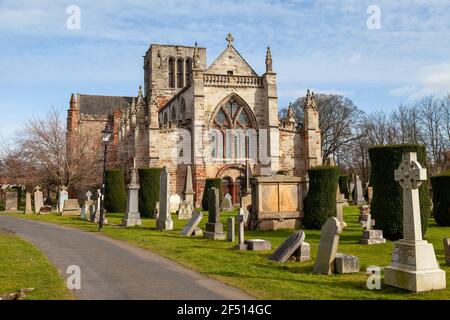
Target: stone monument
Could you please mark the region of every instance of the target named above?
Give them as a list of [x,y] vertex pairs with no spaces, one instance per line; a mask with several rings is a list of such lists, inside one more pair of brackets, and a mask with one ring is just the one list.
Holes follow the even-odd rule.
[[156,228],[159,230],[173,230],[173,223],[169,209],[169,203],[170,181],[170,175],[166,166],[164,166],[161,172],[160,177],[160,181],[159,204],[159,216],[156,222]]
[[365,213],[367,214],[363,214],[360,218],[360,224],[363,228],[363,236],[360,240],[360,244],[370,245],[375,244],[382,244],[386,243],[386,239],[383,238],[383,231],[381,230],[374,230],[371,228],[375,225],[375,221],[371,218],[371,214],[369,213]]
[[29,214],[33,213],[32,206],[31,194],[30,192],[26,192],[25,201],[25,214]]
[[417,154],[414,152],[407,152],[402,154],[402,161],[399,167],[394,173],[394,179],[399,182],[403,190],[403,239],[395,242],[392,257],[391,265],[385,268],[385,284],[396,287],[405,289],[416,292],[442,289],[446,287],[446,276],[444,271],[439,268],[434,250],[433,245],[422,239],[421,221],[419,195],[418,189],[422,183],[427,177],[426,169],[423,168],[417,160]]
[[41,208],[44,206],[43,199],[43,194],[40,186],[36,186],[35,188],[34,197],[34,203],[35,211],[33,211],[37,214],[40,213]]
[[235,221],[234,217],[229,217],[227,220],[228,225],[227,236],[227,240],[231,242],[235,242]]
[[321,230],[320,240],[317,257],[313,269],[314,272],[326,275],[332,274],[334,271],[334,262],[336,255],[339,242],[340,235],[342,231],[342,228],[338,219],[334,217],[330,217],[322,227]]
[[445,260],[446,264],[450,266],[450,238],[446,238],[444,239],[443,240],[444,248]]
[[194,195],[195,193],[193,189],[193,182],[191,165],[188,165],[187,170],[185,185],[184,196],[184,200],[190,203],[191,203],[192,207],[194,204]]
[[295,232],[288,237],[274,252],[269,258],[271,260],[282,263],[290,260],[302,262],[310,260],[310,247],[308,243],[304,242],[305,236],[304,232],[301,230]]
[[192,213],[194,210],[192,202],[186,200],[182,200],[184,201],[181,201],[177,214],[179,220],[184,220],[191,219],[192,215]]
[[192,217],[189,221],[184,227],[180,233],[184,236],[189,236],[193,235],[198,236],[202,236],[203,234],[202,230],[198,227],[198,226],[202,220],[204,214],[200,211],[194,211]]
[[238,244],[236,245],[236,249],[243,250],[247,250],[247,245],[245,244],[244,233],[244,209],[240,208],[239,211],[239,213],[237,217],[238,225]]
[[214,188],[209,189],[208,196],[208,221],[206,224],[204,236],[209,239],[220,240],[224,240],[225,236],[223,230],[223,225],[220,221],[219,196],[219,189],[212,187]]
[[68,199],[64,201],[63,208],[61,214],[63,216],[75,216],[80,215],[80,208],[79,203],[77,199]]
[[58,212],[62,212],[63,210],[65,200],[67,200],[69,199],[68,195],[67,188],[66,186],[61,186],[61,190],[59,191],[58,198]]
[[142,224],[139,211],[139,194],[138,196],[140,186],[137,180],[137,174],[135,166],[133,166],[130,171],[131,180],[127,187],[127,206],[124,218],[122,220],[122,226],[133,226]]
[[365,203],[365,199],[363,193],[362,183],[358,175],[355,175],[354,190],[354,195],[353,204],[359,206],[364,204]]
[[228,193],[226,193],[223,198],[221,207],[223,211],[228,211],[226,212],[233,211],[234,208],[232,202],[232,198],[230,194]]

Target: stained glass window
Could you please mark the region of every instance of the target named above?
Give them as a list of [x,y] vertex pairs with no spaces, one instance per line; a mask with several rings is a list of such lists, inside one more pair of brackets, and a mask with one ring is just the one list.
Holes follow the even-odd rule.
[[248,126],[250,122],[249,119],[249,118],[246,112],[244,111],[246,110],[242,110],[239,115],[238,118],[239,123],[242,125]]
[[216,119],[215,118],[216,123],[221,125],[229,123],[228,122],[226,116],[223,110],[221,109],[217,112]]

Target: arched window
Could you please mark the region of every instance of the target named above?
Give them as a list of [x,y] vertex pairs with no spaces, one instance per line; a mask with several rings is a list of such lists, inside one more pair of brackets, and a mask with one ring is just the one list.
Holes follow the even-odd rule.
[[175,69],[174,60],[173,58],[169,58],[168,63],[168,74],[169,88],[175,88],[175,72],[174,67]]
[[191,81],[192,64],[192,60],[189,58],[185,61],[185,82],[187,86]]
[[[256,133],[255,129],[252,123],[250,114],[248,112],[239,102],[234,99],[231,99],[224,104],[223,104],[215,114],[212,124],[212,128],[219,130],[223,135],[223,144],[222,148],[224,157],[230,159],[241,159],[248,158],[247,150],[250,149],[249,144],[253,144],[253,141],[249,142],[250,139],[246,139],[247,131],[252,130]],[[252,145],[252,149],[256,149],[256,145]],[[219,158],[219,157],[216,151],[216,157]]]
[[166,125],[168,124],[168,118],[167,113],[164,113],[164,119],[163,124]]
[[184,87],[184,81],[183,76],[184,74],[183,61],[182,59],[178,59],[177,62],[177,88],[180,89]]

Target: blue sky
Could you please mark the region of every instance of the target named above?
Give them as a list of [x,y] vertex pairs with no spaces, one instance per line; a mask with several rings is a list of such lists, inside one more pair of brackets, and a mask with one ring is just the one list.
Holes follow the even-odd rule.
[[[112,95],[136,95],[138,86],[143,83],[142,57],[151,43],[192,45],[196,42],[207,49],[208,63],[212,62],[226,46],[225,35],[232,31],[235,40],[234,45],[259,74],[264,73],[265,46],[270,45],[278,80],[279,107],[283,107],[310,88],[318,92],[342,94],[350,98],[364,111],[390,110],[400,103],[407,103],[430,94],[442,95],[450,91],[450,0],[396,0],[370,1],[358,0],[280,1],[184,0],[80,1],[44,1],[0,0],[0,136],[8,138],[30,117],[43,114],[53,105],[65,115],[71,92]],[[66,21],[70,15],[66,12],[68,5],[77,5],[81,11],[81,29],[67,29]],[[365,23],[371,14],[366,12],[370,5],[379,6],[381,15],[381,29],[370,30]]]

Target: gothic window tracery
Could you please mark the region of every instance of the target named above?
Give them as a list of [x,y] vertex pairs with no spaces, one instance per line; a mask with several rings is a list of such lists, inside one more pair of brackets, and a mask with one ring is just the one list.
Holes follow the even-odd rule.
[[184,87],[184,80],[183,76],[184,74],[183,61],[182,59],[178,59],[177,62],[177,88],[180,89]]
[[186,85],[190,83],[191,81],[192,63],[192,61],[189,57],[185,62],[185,81]]
[[175,67],[174,60],[173,58],[169,58],[168,63],[168,72],[169,88],[175,88]]
[[[253,150],[256,148],[252,144],[254,143],[254,139],[247,139],[246,137],[249,131],[256,132],[249,113],[251,111],[246,108],[236,100],[232,98],[222,105],[215,114],[211,127],[221,134],[223,143],[219,146],[219,140],[217,136],[217,133],[211,136],[211,142],[213,150],[212,155],[213,158],[221,158],[221,154],[226,158],[243,159],[248,157],[247,150]],[[224,152],[218,152],[221,148]]]

